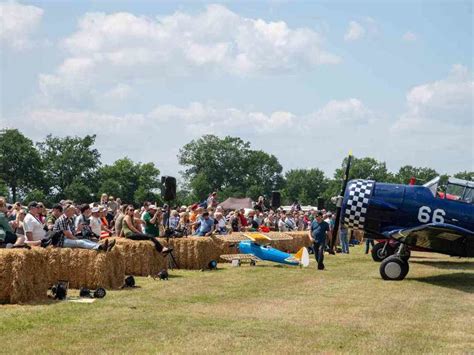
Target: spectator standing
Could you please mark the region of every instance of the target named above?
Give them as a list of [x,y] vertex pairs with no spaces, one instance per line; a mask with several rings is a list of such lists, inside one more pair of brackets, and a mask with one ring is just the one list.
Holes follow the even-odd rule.
[[211,207],[212,208],[216,208],[218,204],[217,197],[217,192],[212,192],[208,197],[206,203],[207,201],[207,208]]
[[348,235],[347,230],[341,223],[341,226],[339,232],[339,238],[341,243],[342,253],[349,254],[349,250]]
[[328,237],[329,228],[329,224],[323,220],[323,212],[317,212],[315,219],[312,223],[310,228],[309,235],[313,242],[313,247],[316,260],[317,264],[318,264],[317,268],[320,270],[324,270],[324,254],[326,246],[326,240],[329,236]]

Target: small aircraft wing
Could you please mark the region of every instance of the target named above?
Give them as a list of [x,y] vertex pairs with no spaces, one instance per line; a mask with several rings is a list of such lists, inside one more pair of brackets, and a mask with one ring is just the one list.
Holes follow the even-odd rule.
[[439,223],[431,223],[415,227],[396,230],[384,233],[389,237],[393,238],[409,246],[414,246],[454,256],[460,256],[465,257],[474,256],[474,232],[454,225]]
[[261,259],[252,254],[223,254],[225,255],[221,255],[220,258],[227,261],[239,260],[240,261],[260,261]]

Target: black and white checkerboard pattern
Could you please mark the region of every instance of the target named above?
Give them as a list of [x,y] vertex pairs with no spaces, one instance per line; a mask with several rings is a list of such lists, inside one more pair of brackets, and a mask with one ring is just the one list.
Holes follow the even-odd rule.
[[374,184],[374,181],[364,180],[356,180],[351,182],[349,186],[349,198],[347,202],[346,208],[344,212],[344,223],[347,228],[356,230],[359,229],[363,229],[370,195],[371,195]]

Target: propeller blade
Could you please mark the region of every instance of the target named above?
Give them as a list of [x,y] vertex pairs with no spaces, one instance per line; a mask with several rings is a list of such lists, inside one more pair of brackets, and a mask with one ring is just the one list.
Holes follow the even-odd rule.
[[349,179],[349,175],[352,158],[352,153],[349,153],[344,177],[341,192],[336,204],[336,215],[334,228],[332,232],[331,250],[335,251],[334,250],[336,244],[342,210],[342,201]]

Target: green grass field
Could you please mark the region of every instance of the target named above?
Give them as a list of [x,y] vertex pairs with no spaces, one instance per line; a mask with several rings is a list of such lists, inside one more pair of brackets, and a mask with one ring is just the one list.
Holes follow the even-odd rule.
[[[362,253],[362,247],[354,247],[349,255],[327,256],[326,261],[327,271],[316,271],[314,262],[306,269],[279,266],[269,263],[262,263],[256,267],[245,265],[236,269],[227,264],[219,264],[219,270],[208,272],[173,270],[169,281],[156,281],[150,278],[135,278],[140,288],[120,291],[110,291],[105,298],[91,304],[79,304],[68,302],[53,302],[37,305],[18,305],[0,306],[0,340],[2,353],[73,352],[102,353],[201,352],[250,352],[254,353],[325,352],[454,353],[474,353],[474,260],[451,258],[435,254],[415,253],[410,262],[411,270],[406,280],[399,282],[386,282],[379,277],[378,264]],[[70,294],[78,294],[74,289]]]

